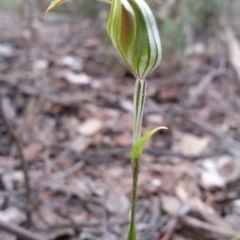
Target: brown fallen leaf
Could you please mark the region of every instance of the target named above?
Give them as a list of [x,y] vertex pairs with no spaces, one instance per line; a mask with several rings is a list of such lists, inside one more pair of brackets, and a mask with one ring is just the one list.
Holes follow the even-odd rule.
[[202,186],[207,189],[209,189],[217,187],[221,188],[225,187],[225,183],[226,184],[223,177],[221,176],[217,170],[215,163],[211,160],[208,160],[204,162],[204,166],[205,168],[201,173],[201,177],[200,181]]
[[108,212],[112,213],[113,214],[120,214],[125,213],[128,211],[130,204],[130,203],[127,197],[119,191],[115,189],[115,190],[112,189],[107,192],[106,197],[104,203],[105,201],[105,206]]
[[217,187],[223,188],[224,187],[229,183],[237,181],[240,177],[240,164],[238,159],[234,159],[230,156],[225,155],[227,156],[222,155],[224,156],[217,157],[210,159],[206,159],[201,162],[201,165],[203,168],[200,174],[200,177],[201,185],[205,188],[209,189]]
[[11,207],[9,208],[5,209],[7,210],[0,211],[0,221],[9,222],[16,224],[20,224],[24,222],[25,220],[26,222],[26,217],[24,213],[17,208],[15,207]]
[[70,144],[70,149],[79,154],[80,153],[81,153],[86,150],[90,143],[91,142],[89,138],[82,136],[78,136],[77,138],[73,139],[71,143]]
[[55,226],[53,225],[65,224],[69,224],[69,220],[60,216],[54,212],[51,208],[46,205],[42,204],[39,209],[39,213],[40,213],[42,218],[45,222],[46,224]]
[[86,120],[83,124],[79,126],[78,131],[81,134],[85,136],[92,136],[99,132],[103,127],[103,122],[100,120],[96,118],[94,118]]
[[163,206],[163,207],[169,214],[173,216],[177,216],[178,215],[181,208],[181,204],[179,200],[177,200],[179,199],[173,196],[163,194],[161,195],[161,199]]
[[57,61],[57,65],[60,67],[67,67],[74,71],[78,71],[78,72],[82,70],[83,68],[83,63],[81,59],[74,57],[76,56],[67,55],[62,57],[58,60]]
[[27,147],[24,148],[23,152],[26,159],[27,160],[34,160],[37,156],[38,158],[38,156],[43,149],[43,145],[39,143],[35,142],[32,142],[34,143],[30,143]]
[[36,72],[40,71],[39,72],[47,69],[49,65],[49,62],[47,60],[43,59],[37,59],[32,63],[32,67],[33,71],[38,71]]
[[169,172],[165,171],[167,172],[162,172],[161,175],[161,184],[162,182],[161,187],[162,191],[167,192],[165,193],[170,193],[174,192],[175,187],[177,182],[177,180],[173,172]]
[[24,182],[24,178],[23,173],[21,170],[17,170],[10,172],[5,172],[7,173],[3,174],[2,178],[2,182],[5,189],[9,190],[13,190],[14,188],[14,186],[17,182],[17,184],[21,184],[21,186]]
[[204,152],[207,148],[211,140],[212,139],[208,136],[202,137],[198,137],[194,135],[190,134],[184,134],[181,138],[179,143],[178,146],[178,147],[182,153],[189,156],[198,155]]
[[1,168],[10,165],[8,164],[12,165],[14,161],[14,158],[2,156],[0,156],[0,166]]
[[3,44],[0,44],[0,56],[7,58],[9,58],[13,56],[14,54],[14,48],[13,50],[12,46]]
[[126,147],[127,146],[131,146],[132,142],[132,137],[130,133],[128,132],[125,133],[117,136],[114,139],[117,145]]
[[97,47],[101,45],[101,43],[98,38],[87,38],[87,40],[83,43],[83,47],[86,48]]
[[70,83],[78,85],[84,85],[89,84],[91,79],[90,78],[87,74],[83,73],[77,74],[73,72],[69,71],[65,71],[64,74],[64,79],[66,80]]

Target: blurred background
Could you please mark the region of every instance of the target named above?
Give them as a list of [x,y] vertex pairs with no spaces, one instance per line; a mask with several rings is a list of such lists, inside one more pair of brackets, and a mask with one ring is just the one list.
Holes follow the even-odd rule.
[[[132,102],[135,80],[119,58],[108,37],[105,29],[110,5],[92,0],[72,0],[50,12],[44,22],[44,13],[51,0],[0,0],[0,158],[0,240],[28,239],[19,233],[17,226],[40,235],[40,239],[63,240],[115,240],[124,239],[127,226],[131,192],[131,168],[129,154],[131,143],[133,119],[133,106]],[[161,64],[148,78],[146,107],[143,122],[143,133],[162,125],[170,129],[158,133],[150,140],[143,155],[139,183],[137,214],[139,240],[216,240],[239,239],[240,231],[240,54],[240,0],[147,0],[157,20],[162,42],[163,54]]]

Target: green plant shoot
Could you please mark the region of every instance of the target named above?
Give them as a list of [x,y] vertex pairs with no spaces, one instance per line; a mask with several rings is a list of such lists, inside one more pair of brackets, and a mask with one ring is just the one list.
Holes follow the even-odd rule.
[[[161,49],[161,42],[156,22],[153,14],[150,8],[144,0],[98,0],[100,1],[111,4],[110,12],[107,24],[107,32],[114,46],[122,59],[131,72],[136,77],[136,81],[134,95],[134,115],[133,138],[133,146],[131,152],[131,159],[133,176],[132,187],[132,194],[130,216],[130,221],[127,236],[127,240],[137,240],[137,229],[135,221],[135,217],[137,194],[137,185],[140,166],[140,161],[144,146],[151,136],[157,131],[161,129],[167,129],[164,127],[158,127],[141,137],[142,120],[146,94],[146,78],[160,63],[162,54]],[[55,7],[69,0],[54,0],[47,10],[46,13]]]

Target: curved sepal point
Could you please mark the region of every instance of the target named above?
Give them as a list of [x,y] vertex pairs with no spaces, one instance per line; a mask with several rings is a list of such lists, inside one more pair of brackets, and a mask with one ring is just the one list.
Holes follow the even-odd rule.
[[47,13],[56,7],[70,0],[55,0],[53,1],[52,1],[50,5],[45,12],[45,19],[46,21],[46,17]]

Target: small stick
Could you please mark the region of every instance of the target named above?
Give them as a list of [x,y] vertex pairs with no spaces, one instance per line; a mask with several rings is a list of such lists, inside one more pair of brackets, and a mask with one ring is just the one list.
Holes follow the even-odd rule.
[[226,72],[225,60],[223,59],[220,67],[216,69],[211,70],[202,80],[193,90],[188,101],[189,106],[190,105],[194,104],[200,95],[204,92],[207,87],[214,79],[215,78],[225,74]]
[[240,232],[235,231],[233,230],[225,229],[215,225],[208,223],[206,223],[195,218],[189,216],[185,216],[183,219],[183,222],[187,225],[191,226],[195,228],[206,230],[213,233],[229,238],[232,238],[236,236],[240,235]]
[[238,158],[240,157],[239,144],[239,142],[234,139],[223,132],[222,132],[214,126],[207,122],[195,117],[191,117],[190,120],[193,123],[201,127],[205,130],[207,131],[218,138],[227,146],[227,150],[234,156]]
[[47,238],[41,236],[26,229],[14,224],[8,222],[2,221],[0,219],[0,229],[7,232],[12,234],[23,240],[47,240]]
[[5,115],[3,107],[3,97],[1,93],[0,94],[0,115],[2,116],[3,122],[8,132],[11,137],[17,148],[17,149],[21,163],[24,177],[25,182],[26,194],[26,207],[27,223],[27,227],[30,227],[31,223],[31,191],[29,179],[28,170],[28,165],[24,155],[22,149],[20,141],[14,132],[11,127],[11,125]]
[[176,227],[177,227],[177,225],[181,222],[182,218],[189,214],[189,213],[191,209],[189,205],[188,204],[184,204],[186,205],[183,205],[179,212],[179,214],[175,217],[171,219],[168,223],[165,228],[165,233],[163,237],[162,236],[161,240],[169,240],[174,232]]

